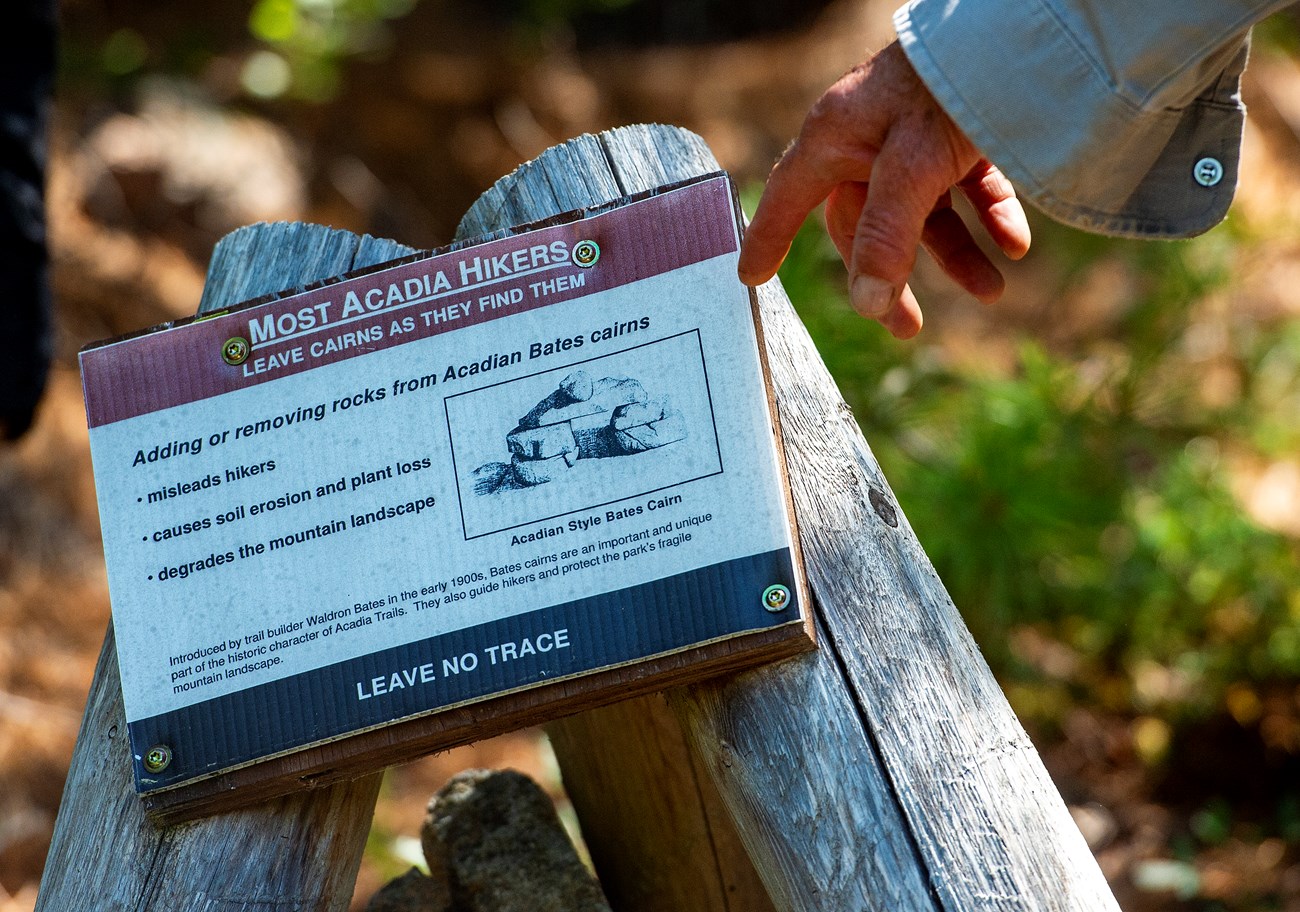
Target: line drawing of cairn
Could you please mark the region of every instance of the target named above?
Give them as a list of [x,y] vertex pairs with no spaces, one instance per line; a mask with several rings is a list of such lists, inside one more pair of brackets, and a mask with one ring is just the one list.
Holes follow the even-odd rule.
[[606,377],[594,380],[580,369],[564,377],[557,389],[537,403],[505,437],[511,456],[511,463],[489,462],[473,472],[475,492],[482,495],[535,486],[564,478],[582,460],[636,455],[687,439],[684,415],[672,407],[667,395],[651,399],[640,382],[634,378]]

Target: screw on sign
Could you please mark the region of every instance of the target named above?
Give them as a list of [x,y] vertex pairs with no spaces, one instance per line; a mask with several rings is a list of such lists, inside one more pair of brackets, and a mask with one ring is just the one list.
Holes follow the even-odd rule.
[[581,240],[574,246],[572,257],[576,265],[586,268],[593,266],[599,260],[601,253],[600,249],[596,242],[589,240]]
[[143,762],[146,770],[155,774],[164,771],[170,764],[172,760],[172,750],[165,745],[155,745],[144,755]]
[[238,366],[246,360],[250,352],[249,342],[241,337],[232,337],[223,344],[221,351],[223,359],[226,363],[232,366]]
[[762,598],[763,605],[769,611],[775,613],[785,610],[790,601],[790,593],[788,588],[779,584],[768,587],[764,592]]

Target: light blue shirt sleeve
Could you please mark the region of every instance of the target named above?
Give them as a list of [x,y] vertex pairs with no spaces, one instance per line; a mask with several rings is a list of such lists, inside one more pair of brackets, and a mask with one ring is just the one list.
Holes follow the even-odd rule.
[[901,47],[935,97],[976,146],[1016,184],[1021,195],[1058,220],[1091,231],[1124,236],[1186,237],[1206,231],[1225,217],[1235,189],[1245,109],[1240,99],[1240,77],[1245,67],[1250,26],[1268,14],[1289,5],[1289,0],[1132,0],[912,0],[894,14]]

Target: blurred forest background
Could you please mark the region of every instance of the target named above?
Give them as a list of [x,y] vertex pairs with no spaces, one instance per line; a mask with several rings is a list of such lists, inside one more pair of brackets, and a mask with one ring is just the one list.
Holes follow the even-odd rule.
[[[801,234],[782,276],[920,537],[996,671],[1126,910],[1300,910],[1300,74],[1300,16],[1285,12],[1259,28],[1245,93],[1250,110],[1239,196],[1227,223],[1193,242],[1135,244],[1088,237],[1034,216],[1035,250],[1011,269],[1006,301],[987,309],[955,291],[924,261],[914,283],[928,322],[917,341],[898,343],[848,310],[841,268],[818,224]],[[215,0],[161,4],[140,0],[62,0],[63,58],[52,145],[49,201],[58,338],[51,387],[33,432],[0,454],[0,912],[31,910],[87,688],[109,613],[75,352],[87,342],[194,313],[210,248],[222,234],[248,221],[302,218],[428,247],[446,243],[472,199],[519,163],[578,133],[644,120],[676,123],[700,132],[754,200],[768,168],[823,87],[889,37],[893,2],[768,0]],[[541,733],[526,732],[404,766],[388,774],[357,893],[357,904],[410,863],[426,798],[453,772],[471,765],[510,765],[536,776],[564,807],[562,788]]]

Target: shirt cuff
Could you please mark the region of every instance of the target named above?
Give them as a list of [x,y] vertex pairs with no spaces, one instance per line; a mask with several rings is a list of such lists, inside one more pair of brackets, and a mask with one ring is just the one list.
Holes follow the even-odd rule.
[[[1235,188],[1244,114],[1233,78],[1220,77],[1184,108],[1142,108],[1118,93],[1080,41],[1042,0],[1017,3],[1013,15],[990,15],[990,5],[959,0],[914,0],[894,13],[901,48],[939,103],[976,146],[1014,182],[1026,198],[1054,218],[1085,230],[1124,236],[1184,237],[1206,231],[1225,216]],[[1233,60],[1244,67],[1244,50]]]

